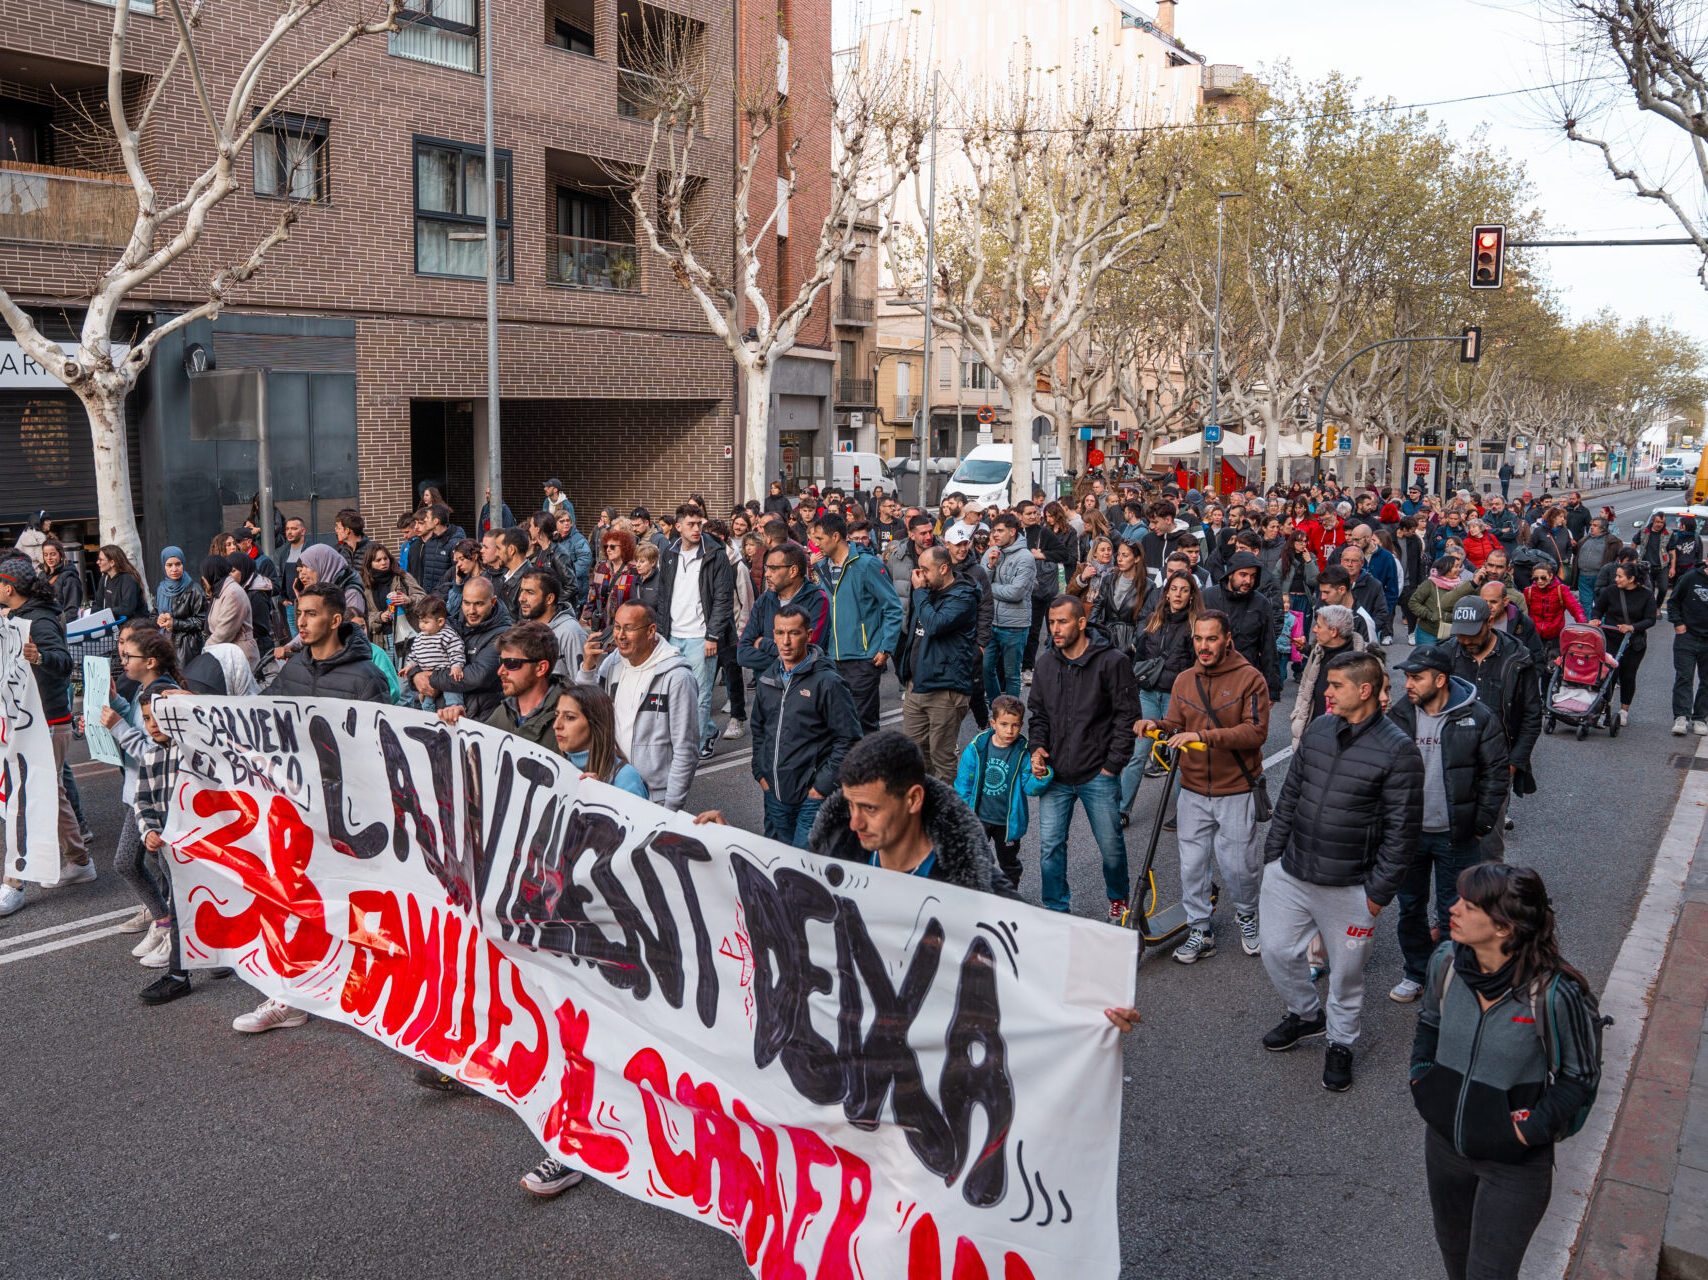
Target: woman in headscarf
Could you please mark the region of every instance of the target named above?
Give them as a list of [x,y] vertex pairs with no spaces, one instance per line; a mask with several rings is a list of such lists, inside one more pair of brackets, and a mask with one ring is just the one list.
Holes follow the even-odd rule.
[[190,662],[202,649],[207,631],[207,596],[188,574],[184,553],[178,546],[167,546],[161,553],[162,578],[156,590],[157,620],[160,630],[168,634],[174,645],[181,665]]
[[340,553],[334,548],[325,544],[315,544],[305,548],[298,562],[299,586],[307,586],[319,582],[337,587],[344,592],[349,621],[365,620],[367,605],[362,583]]
[[259,652],[255,639],[250,601],[235,575],[232,563],[226,557],[210,555],[203,560],[200,571],[203,586],[209,600],[206,644],[232,644],[240,649],[251,666],[259,661]]

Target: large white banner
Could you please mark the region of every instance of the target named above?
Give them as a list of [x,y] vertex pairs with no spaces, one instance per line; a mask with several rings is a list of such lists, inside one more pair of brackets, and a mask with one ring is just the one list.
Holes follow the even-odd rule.
[[53,756],[52,732],[47,724],[33,669],[22,654],[29,637],[28,623],[21,620],[0,617],[0,817],[5,827],[5,873],[11,878],[56,885],[61,874],[58,832],[58,786]]
[[260,990],[352,1026],[512,1107],[551,1151],[625,1193],[710,1222],[739,1239],[755,1276],[823,1280],[1091,1280],[1119,1273],[1116,1189],[1121,1093],[1119,1037],[1100,1011],[1131,1004],[1138,951],[1133,933],[968,890],[813,855],[728,827],[704,826],[592,780],[526,741],[465,720],[454,730],[419,712],[332,701],[179,697],[156,701],[155,715],[183,752],[167,839],[187,965],[231,965]]

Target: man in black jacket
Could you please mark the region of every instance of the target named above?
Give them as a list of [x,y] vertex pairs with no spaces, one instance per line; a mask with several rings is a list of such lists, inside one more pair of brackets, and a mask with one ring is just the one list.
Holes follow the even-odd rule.
[[1204,592],[1203,608],[1225,613],[1230,620],[1235,650],[1263,675],[1272,702],[1279,699],[1282,686],[1277,647],[1277,613],[1273,599],[1261,590],[1262,566],[1257,556],[1247,551],[1237,551],[1227,560],[1227,572],[1221,584]]
[[[1498,717],[1507,745],[1511,794],[1526,795],[1536,791],[1530,756],[1541,731],[1542,707],[1540,687],[1529,652],[1521,640],[1494,627],[1488,603],[1478,596],[1467,596],[1455,604],[1451,624],[1453,672],[1476,686],[1478,700]],[[1501,861],[1504,854],[1504,824],[1507,801],[1503,797],[1501,818],[1482,841],[1483,860]]]
[[484,721],[497,706],[502,695],[498,680],[499,638],[512,623],[511,617],[497,597],[491,579],[477,575],[464,586],[462,600],[463,625],[461,629],[467,655],[463,667],[416,673],[414,681],[417,692],[425,697],[453,691],[462,694],[467,715]]
[[[1264,966],[1287,1007],[1285,1018],[1262,1039],[1266,1050],[1285,1051],[1306,1039],[1328,1034],[1323,1080],[1324,1088],[1340,1092],[1352,1087],[1352,1052],[1359,1036],[1365,966],[1380,910],[1397,894],[1415,857],[1422,810],[1423,763],[1412,740],[1379,710],[1383,673],[1380,661],[1366,653],[1349,653],[1330,661],[1327,694],[1330,712],[1314,719],[1301,736],[1275,807],[1266,842],[1260,932]],[[1329,995],[1326,1013],[1310,975],[1309,944],[1318,933],[1326,944],[1329,967]]]
[[1110,919],[1118,922],[1126,910],[1130,882],[1124,839],[1120,825],[1120,776],[1135,749],[1132,726],[1142,713],[1138,689],[1128,657],[1090,630],[1082,601],[1063,594],[1052,604],[1048,616],[1051,644],[1040,650],[1028,700],[1034,776],[1049,779],[1040,799],[1042,901],[1048,909],[1069,912],[1070,896],[1066,872],[1067,841],[1076,799],[1083,807],[1100,851]]
[[1480,843],[1500,819],[1509,783],[1506,743],[1496,716],[1478,701],[1475,686],[1452,674],[1453,656],[1440,647],[1422,647],[1396,669],[1404,673],[1406,697],[1393,700],[1388,716],[1413,739],[1424,765],[1422,820],[1417,856],[1399,889],[1397,933],[1404,959],[1404,978],[1389,992],[1390,999],[1403,1004],[1418,999],[1435,942],[1430,935],[1427,907],[1433,870],[1437,921],[1445,921],[1457,895],[1455,887],[1460,871],[1482,860]]
[[983,675],[976,658],[976,631],[979,608],[979,590],[970,580],[956,576],[949,551],[941,547],[930,547],[920,554],[918,567],[911,572],[912,596],[910,630],[899,666],[904,689],[902,731],[920,747],[937,777],[952,785],[958,771],[958,734],[969,705],[971,691]]
[[[7,558],[0,566],[0,605],[8,617],[27,624],[29,635],[22,648],[22,659],[31,667],[51,738],[58,798],[58,831],[62,863],[59,886],[94,881],[97,874],[64,782],[64,763],[73,735],[70,679],[74,662],[68,648],[55,592],[49,580],[37,574],[29,559]],[[0,888],[0,918],[16,911],[24,904],[22,880],[8,877]]]
[[346,606],[342,590],[321,582],[299,590],[296,609],[298,632],[304,642],[279,671],[265,691],[272,696],[324,697],[389,704],[392,700],[387,679],[372,662],[372,648],[364,628],[358,623],[345,621]]
[[719,676],[719,652],[736,644],[733,620],[734,568],[721,541],[702,535],[706,516],[698,504],[688,503],[677,508],[676,520],[679,539],[660,557],[660,634],[689,661],[699,692],[701,758],[712,755],[719,733],[711,713],[712,695]]
[[836,786],[838,769],[849,748],[861,738],[861,724],[852,696],[836,667],[808,640],[813,618],[800,604],[783,604],[773,615],[773,639],[779,656],[757,682],[751,719],[753,775],[764,793],[764,835],[805,849],[822,801]]
[[422,508],[421,517],[423,532],[419,540],[419,564],[411,563],[411,571],[424,591],[437,593],[452,570],[452,548],[462,537],[462,530],[450,528],[451,509],[441,502]]

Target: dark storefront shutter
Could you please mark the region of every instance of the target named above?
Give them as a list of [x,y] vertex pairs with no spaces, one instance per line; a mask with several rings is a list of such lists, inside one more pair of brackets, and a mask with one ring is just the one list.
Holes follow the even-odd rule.
[[[80,402],[69,392],[0,390],[0,458],[7,462],[0,466],[0,525],[22,524],[41,509],[58,523],[95,520],[98,508],[92,447],[87,417]],[[140,441],[133,425],[127,439],[133,495],[137,495],[141,468]]]

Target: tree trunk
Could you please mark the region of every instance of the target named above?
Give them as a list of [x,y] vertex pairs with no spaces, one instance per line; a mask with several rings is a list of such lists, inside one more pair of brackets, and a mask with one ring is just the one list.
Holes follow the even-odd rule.
[[1281,483],[1282,467],[1279,421],[1267,413],[1261,413],[1264,432],[1265,474],[1265,487]]
[[126,441],[125,392],[113,393],[96,382],[79,392],[90,424],[95,468],[101,544],[119,546],[146,581],[150,576],[136,524]]
[[1403,435],[1395,435],[1389,439],[1389,455],[1387,483],[1393,486],[1402,493],[1409,480],[1405,473],[1406,460],[1405,453],[1405,443]]
[[744,413],[744,492],[737,495],[737,501],[758,500],[763,502],[769,487],[766,469],[771,415],[770,398],[773,376],[772,365],[765,360],[743,370],[745,404]]
[[1004,382],[1011,400],[1012,446],[1012,468],[1010,485],[1011,503],[1017,504],[1032,497],[1032,422],[1035,415],[1035,375],[1028,374],[1021,378]]

